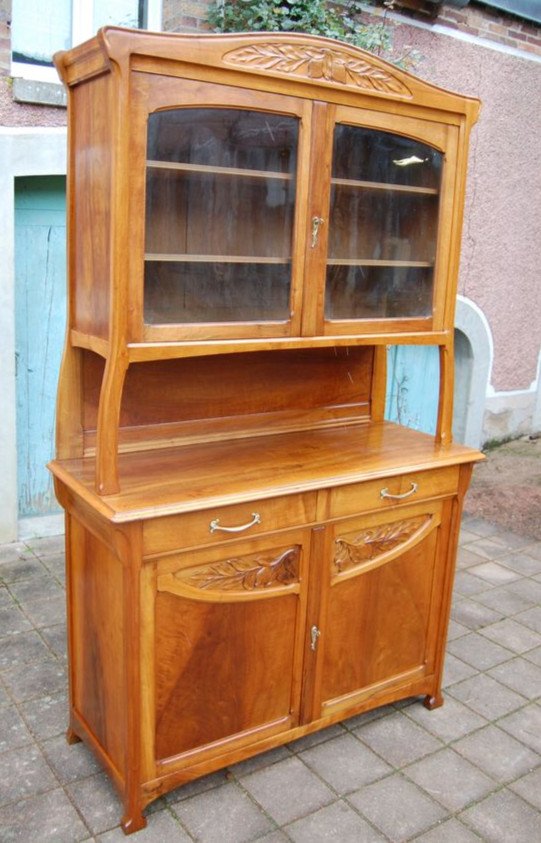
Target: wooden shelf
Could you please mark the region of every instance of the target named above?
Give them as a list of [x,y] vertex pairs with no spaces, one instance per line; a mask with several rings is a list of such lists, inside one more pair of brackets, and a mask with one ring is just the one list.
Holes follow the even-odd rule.
[[[446,331],[407,331],[401,327],[400,333],[382,332],[378,334],[350,334],[315,337],[288,337],[232,340],[174,341],[130,343],[126,346],[130,363],[179,358],[246,352],[294,349],[396,344],[407,345],[425,345],[448,346],[450,337]],[[90,348],[81,335],[74,344]],[[385,319],[386,325],[399,320]]]
[[216,442],[121,454],[118,459],[122,494],[99,497],[94,490],[94,461],[92,457],[68,460],[55,460],[49,465],[54,475],[109,519],[119,523],[251,501],[399,475],[409,471],[417,471],[469,462],[479,459],[478,453],[460,445],[443,446],[436,444],[433,437],[389,422],[288,433],[226,442]]
[[107,339],[73,329],[69,330],[69,339],[71,347],[77,347],[89,350],[97,354],[105,359],[109,356],[110,346]]
[[[291,258],[260,257],[256,255],[191,255],[148,252],[145,256],[145,261],[152,262],[185,263],[250,263],[254,264],[265,263],[287,264],[291,262]],[[373,260],[369,258],[330,258],[326,263],[330,266],[373,266],[422,267],[434,267],[434,261],[407,261]]]
[[[285,337],[239,340],[175,341],[128,343],[127,348],[129,363],[174,359],[189,357],[198,357],[259,351],[337,347],[398,344],[403,345],[423,345],[446,346],[449,342],[448,332],[442,331],[408,331],[402,330],[400,334],[383,332],[379,334],[363,335],[355,334],[314,337]],[[70,346],[89,350],[106,359],[109,355],[109,342],[104,339],[72,329],[70,329]]]
[[147,169],[160,169],[174,171],[215,175],[237,176],[249,178],[264,179],[277,179],[285,181],[290,181],[294,178],[292,174],[273,171],[256,170],[241,168],[212,166],[208,165],[147,160]]
[[331,185],[355,188],[384,191],[399,192],[410,194],[435,195],[439,195],[439,190],[435,188],[430,188],[418,186],[401,185],[392,183],[383,183],[359,180],[346,179],[342,178],[331,178]]
[[[193,262],[206,263],[273,264],[279,264],[286,265],[291,262],[291,258],[250,256],[212,255],[157,253],[145,253],[145,262],[170,262],[189,263]],[[435,266],[433,261],[414,261],[343,258],[331,258],[327,260],[327,265],[346,266],[402,267],[408,268],[413,267],[429,268]]]
[[286,265],[291,262],[291,258],[251,256],[219,255],[183,254],[161,253],[145,253],[145,261],[150,262],[176,262],[189,263],[193,262],[206,263],[215,263],[219,264],[224,263],[253,264],[279,264]]
[[429,261],[413,261],[391,260],[354,259],[330,258],[327,262],[328,265],[337,266],[362,266],[385,267],[392,267],[413,268],[417,267],[424,268],[434,267],[434,263]]

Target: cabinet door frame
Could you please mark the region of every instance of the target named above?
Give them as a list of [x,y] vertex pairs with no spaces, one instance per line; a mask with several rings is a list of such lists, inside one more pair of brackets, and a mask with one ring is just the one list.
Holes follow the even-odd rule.
[[[229,85],[133,71],[131,75],[131,95],[130,108],[132,125],[130,141],[129,172],[125,175],[129,179],[131,244],[126,258],[129,283],[128,299],[132,303],[128,315],[128,335],[131,342],[158,342],[280,337],[298,336],[300,332],[302,287],[303,282],[304,236],[306,229],[307,194],[309,181],[309,152],[312,106],[309,100],[278,94],[233,87]],[[142,211],[146,206],[146,164],[147,118],[152,113],[183,108],[218,109],[235,109],[295,117],[299,119],[295,198],[291,241],[292,245],[289,307],[289,318],[282,320],[189,323],[145,324],[143,308],[144,279],[145,215]]]
[[[455,188],[459,138],[459,127],[446,123],[405,116],[342,105],[322,104],[314,119],[313,165],[324,177],[312,184],[309,200],[308,220],[321,219],[316,246],[307,243],[306,261],[314,289],[304,303],[303,332],[307,335],[324,335],[395,334],[444,330],[446,322],[448,301],[445,294],[449,284],[449,270],[455,217],[461,212],[455,204]],[[382,131],[424,143],[444,154],[437,225],[436,258],[433,270],[433,316],[416,318],[340,319],[327,319],[325,315],[325,292],[329,230],[331,183],[334,130],[337,123]]]
[[[320,590],[318,624],[321,634],[318,640],[317,657],[314,667],[316,678],[312,684],[311,714],[313,719],[341,719],[353,714],[371,698],[378,699],[377,705],[406,696],[409,687],[412,694],[429,692],[433,686],[444,644],[448,603],[452,586],[452,572],[453,558],[449,551],[449,535],[454,498],[447,498],[394,507],[384,511],[340,519],[327,525],[325,541],[317,561],[320,571],[318,586]],[[323,699],[323,677],[328,637],[331,633],[329,615],[329,606],[332,590],[345,580],[357,578],[393,562],[406,552],[413,549],[435,531],[436,532],[426,636],[426,659],[423,666],[402,675],[393,675],[386,681],[353,689],[349,692],[327,700]],[[388,551],[383,551],[374,558],[341,573],[335,568],[334,557],[336,540],[349,532],[376,530],[408,521],[419,521],[419,526],[394,545],[391,538]],[[358,658],[364,657],[361,651]]]
[[[302,667],[305,631],[310,538],[310,530],[305,527],[245,539],[172,554],[145,563],[142,570],[142,682],[144,766],[150,779],[205,762],[220,754],[241,748],[290,730],[299,724],[300,715]],[[257,603],[288,594],[297,596],[297,604],[292,657],[290,705],[287,716],[264,723],[174,755],[159,758],[156,749],[157,712],[156,707],[157,649],[156,642],[156,598],[161,591],[197,601],[200,605]],[[190,580],[194,569],[208,568],[212,576],[214,568],[225,560],[240,557],[256,556],[276,549],[280,550],[299,545],[300,551],[297,582],[287,585],[244,584],[240,576],[238,585],[231,591],[228,584],[209,591],[204,584],[194,585]],[[181,574],[180,580],[175,578],[176,572]]]

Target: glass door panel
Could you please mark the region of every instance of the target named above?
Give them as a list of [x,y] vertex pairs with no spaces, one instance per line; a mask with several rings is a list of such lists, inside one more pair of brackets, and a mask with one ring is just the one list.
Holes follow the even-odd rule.
[[325,303],[325,317],[332,320],[379,320],[393,318],[423,319],[431,317],[433,308],[433,280],[436,252],[439,199],[443,154],[431,147],[416,140],[369,128],[338,124],[335,129],[332,168]]
[[290,317],[292,236],[295,205],[295,184],[299,118],[246,110],[219,108],[182,108],[151,114],[148,122],[144,320],[148,324],[222,323],[248,321],[286,321]]

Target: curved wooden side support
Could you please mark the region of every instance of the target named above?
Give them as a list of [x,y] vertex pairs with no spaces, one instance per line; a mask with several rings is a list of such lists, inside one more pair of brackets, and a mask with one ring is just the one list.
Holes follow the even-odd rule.
[[82,414],[82,378],[81,349],[71,346],[69,339],[65,343],[59,376],[56,409],[56,459],[63,459],[82,457],[84,444],[83,439]]
[[386,396],[387,370],[387,345],[374,346],[374,357],[372,378],[371,401],[371,419],[375,422],[379,422],[384,420]]
[[453,401],[454,377],[454,340],[452,337],[447,344],[439,347],[440,375],[438,414],[436,433],[436,442],[447,445],[452,443]]
[[109,357],[106,364],[100,394],[96,438],[96,490],[99,495],[105,495],[117,493],[120,489],[118,474],[118,430],[123,387],[128,364],[127,356],[120,354],[114,354]]

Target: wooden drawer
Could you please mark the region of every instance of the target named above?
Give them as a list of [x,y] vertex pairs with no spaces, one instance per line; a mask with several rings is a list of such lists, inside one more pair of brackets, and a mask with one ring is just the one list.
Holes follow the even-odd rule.
[[213,508],[190,513],[153,519],[145,522],[143,527],[144,557],[191,547],[211,545],[234,539],[248,538],[252,536],[286,528],[304,525],[315,521],[316,511],[316,492],[293,495],[234,505]]
[[354,515],[361,512],[384,509],[441,496],[455,494],[458,486],[459,466],[451,466],[440,469],[411,473],[333,488],[329,493],[327,509],[327,518],[333,518]]

